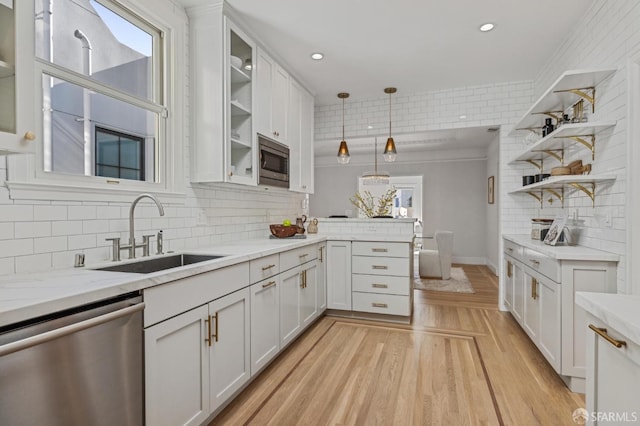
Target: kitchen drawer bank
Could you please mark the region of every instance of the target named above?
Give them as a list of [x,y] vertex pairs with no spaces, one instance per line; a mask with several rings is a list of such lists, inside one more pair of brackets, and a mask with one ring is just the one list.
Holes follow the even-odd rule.
[[251,259],[247,261],[144,290],[145,308],[145,400],[147,424],[161,425],[186,424],[205,424],[212,419],[263,369],[306,328],[321,316],[326,306],[324,299],[324,242],[316,241],[306,245]]
[[413,299],[412,284],[413,256],[412,257],[413,237],[392,237],[380,238],[376,235],[354,237],[350,239],[329,237],[327,243],[327,297],[328,313],[333,315],[407,323],[411,321]]
[[584,393],[585,387],[586,349],[586,336],[585,332],[586,312],[581,308],[575,306],[575,294],[579,291],[611,293],[616,292],[616,275],[618,256],[607,252],[576,246],[561,246],[553,247],[530,239],[528,235],[504,235],[503,303],[557,373],[572,391]]

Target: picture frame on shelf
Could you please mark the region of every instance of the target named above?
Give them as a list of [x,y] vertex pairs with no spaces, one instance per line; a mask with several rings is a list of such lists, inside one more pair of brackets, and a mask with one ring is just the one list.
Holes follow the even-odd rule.
[[495,177],[491,175],[488,179],[488,204],[494,204],[495,200],[495,194],[494,190],[495,182]]
[[548,245],[555,246],[560,239],[563,233],[567,220],[567,216],[557,216],[552,223],[543,242]]

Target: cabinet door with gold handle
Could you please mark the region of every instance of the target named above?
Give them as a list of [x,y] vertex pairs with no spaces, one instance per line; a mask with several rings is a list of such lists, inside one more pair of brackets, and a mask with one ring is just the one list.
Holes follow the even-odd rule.
[[511,278],[513,275],[513,271],[512,269],[513,265],[509,260],[507,263],[507,277]]
[[216,342],[218,342],[219,338],[219,319],[218,312],[216,312],[213,317],[209,317],[215,320],[215,323],[214,334],[211,335],[211,338]]
[[205,320],[205,322],[207,325],[207,332],[206,336],[205,341],[208,345],[209,346],[211,346],[212,342],[211,335],[211,317],[209,314],[208,316]]
[[537,279],[533,278],[531,280],[531,298],[535,300],[538,298],[538,294],[537,289],[538,283]]
[[608,342],[617,348],[622,348],[622,347],[627,345],[626,341],[618,340],[615,339],[610,336],[609,335],[606,328],[599,328],[592,324],[589,324],[589,328]]

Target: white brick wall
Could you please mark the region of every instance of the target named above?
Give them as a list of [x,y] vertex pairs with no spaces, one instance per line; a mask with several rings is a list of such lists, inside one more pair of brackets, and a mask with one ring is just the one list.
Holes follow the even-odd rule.
[[[9,199],[7,191],[0,192],[0,274],[45,271],[52,268],[72,267],[75,253],[85,252],[87,264],[108,260],[110,256],[110,245],[104,238],[119,237],[124,241],[128,238],[129,203],[95,202],[40,202],[16,201]],[[293,219],[302,212],[301,203],[304,196],[284,191],[216,184],[209,186],[201,185],[196,188],[187,188],[187,196],[184,205],[165,205],[165,217],[160,217],[155,205],[143,201],[137,206],[135,214],[136,236],[140,240],[142,234],[156,234],[161,228],[164,232],[165,250],[180,250],[213,245],[220,242],[240,239],[268,237],[268,223],[280,223],[285,218]],[[0,161],[0,180],[4,181],[6,176],[6,164]],[[199,224],[197,218],[201,209],[206,214],[206,224]]]
[[[489,125],[500,125],[499,175],[500,225],[502,233],[528,233],[530,228],[530,219],[534,217],[553,217],[558,214],[570,214],[577,210],[579,221],[570,225],[579,232],[579,244],[616,253],[621,256],[618,272],[618,291],[627,292],[625,277],[626,232],[625,225],[627,88],[626,57],[640,53],[640,3],[635,0],[596,0],[570,35],[559,46],[533,82],[513,82],[406,94],[399,86],[398,95],[393,98],[393,125],[397,133]],[[596,142],[596,159],[593,163],[593,173],[613,174],[618,178],[613,185],[598,188],[594,209],[589,198],[581,193],[567,195],[563,209],[558,207],[557,199],[552,205],[545,201],[542,209],[537,201],[526,195],[507,194],[521,186],[521,175],[537,173],[533,167],[526,165],[507,165],[509,161],[524,149],[523,140],[507,136],[516,121],[563,71],[590,68],[619,68],[614,77],[598,88],[596,114],[589,119],[613,120],[618,122],[611,135]],[[367,129],[367,125],[384,129],[388,124],[385,107],[388,101],[386,96],[374,99],[351,100],[345,112],[345,132],[348,138],[380,132]],[[315,136],[318,141],[339,140],[341,133],[341,104],[337,102],[333,105],[317,106],[315,117]],[[582,159],[584,163],[591,163],[590,152],[580,149],[566,160]],[[612,218],[612,227],[604,224],[607,217]],[[461,114],[468,116],[466,120],[458,119]]]

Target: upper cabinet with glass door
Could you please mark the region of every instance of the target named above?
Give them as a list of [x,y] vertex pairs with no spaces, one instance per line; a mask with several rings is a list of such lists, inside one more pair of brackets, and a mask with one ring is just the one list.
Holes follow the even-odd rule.
[[34,43],[32,26],[33,2],[29,1],[5,0],[0,0],[0,154],[11,153],[34,152],[38,137],[35,130],[33,79],[31,60]]
[[192,126],[191,137],[191,181],[200,183],[227,182],[257,186],[255,133],[253,128],[255,43],[226,15],[223,4],[192,7],[187,10],[190,19],[191,69],[190,83],[192,104],[191,113]]

